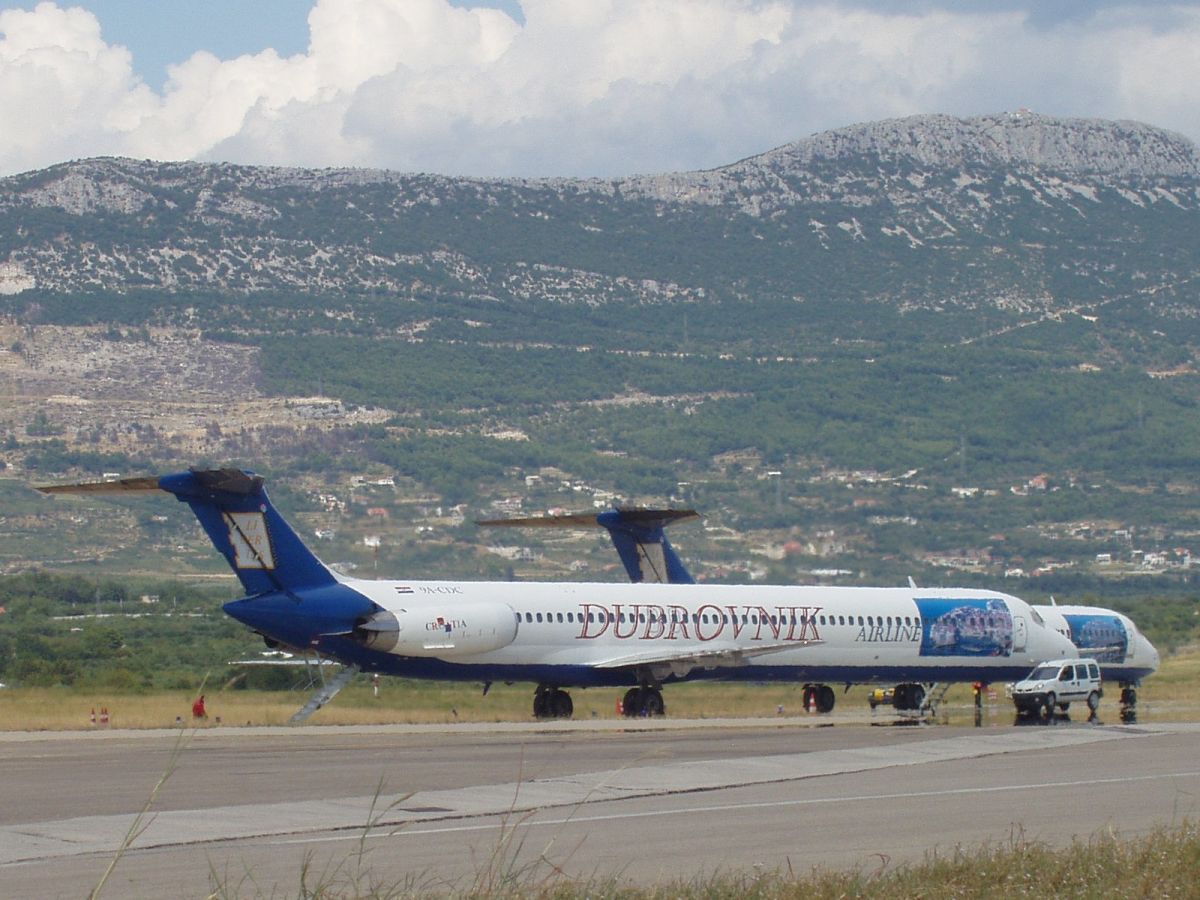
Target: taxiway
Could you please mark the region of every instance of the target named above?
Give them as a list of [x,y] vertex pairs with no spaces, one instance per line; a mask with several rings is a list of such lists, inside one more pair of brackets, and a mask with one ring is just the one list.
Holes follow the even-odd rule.
[[[854,725],[820,728],[798,719],[714,722],[557,723],[504,726],[212,729],[181,732],[0,735],[0,895],[79,896],[94,887],[132,826],[138,833],[106,885],[106,896],[205,896],[219,880],[231,892],[295,893],[303,871],[347,880],[362,872],[385,884],[406,883],[432,890],[461,888],[513,865],[534,881],[558,869],[572,876],[615,875],[646,883],[751,868],[867,867],[872,869],[1018,836],[1060,845],[1109,829],[1131,836],[1200,815],[1200,725],[1093,726],[1067,723],[1031,728],[873,727]],[[151,812],[137,821],[137,814],[152,796]]]

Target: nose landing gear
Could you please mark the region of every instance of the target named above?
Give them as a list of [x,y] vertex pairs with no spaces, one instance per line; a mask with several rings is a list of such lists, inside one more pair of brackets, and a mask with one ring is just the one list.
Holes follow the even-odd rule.
[[1121,687],[1120,702],[1120,719],[1122,723],[1133,724],[1137,722],[1137,694],[1136,685],[1129,683],[1122,683]]

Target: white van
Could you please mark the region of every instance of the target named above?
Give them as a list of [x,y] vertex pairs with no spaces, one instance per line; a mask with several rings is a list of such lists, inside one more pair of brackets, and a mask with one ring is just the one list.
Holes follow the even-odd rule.
[[1054,715],[1055,707],[1065,712],[1072,701],[1085,701],[1090,711],[1094,712],[1098,707],[1103,692],[1099,665],[1095,659],[1089,658],[1054,660],[1039,664],[1026,678],[1012,685],[1012,697],[1018,713],[1024,715],[1035,714],[1044,719],[1049,719]]

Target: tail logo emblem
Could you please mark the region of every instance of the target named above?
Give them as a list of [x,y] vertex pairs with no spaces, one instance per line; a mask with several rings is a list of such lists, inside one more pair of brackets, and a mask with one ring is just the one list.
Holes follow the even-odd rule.
[[260,512],[230,512],[225,514],[231,544],[234,550],[235,564],[238,569],[258,569],[273,570],[275,566],[274,556],[264,514]]

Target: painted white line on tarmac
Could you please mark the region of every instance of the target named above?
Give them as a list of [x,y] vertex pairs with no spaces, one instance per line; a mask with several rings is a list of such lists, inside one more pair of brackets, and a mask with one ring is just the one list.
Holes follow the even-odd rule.
[[[867,801],[933,798],[1056,788],[1078,788],[1183,778],[1200,778],[1200,771],[1180,772],[1062,782],[1042,782],[885,794],[856,795],[681,807],[677,809],[636,811],[586,815],[571,815],[553,818],[534,818],[532,812],[511,815],[514,820],[508,827],[525,828],[685,815]],[[452,833],[495,830],[498,826],[496,822],[428,827],[399,827],[385,833],[366,833],[368,839],[400,838]],[[359,833],[348,835],[340,834],[324,837],[295,838],[269,841],[273,845],[310,844],[363,839],[364,835]]]

